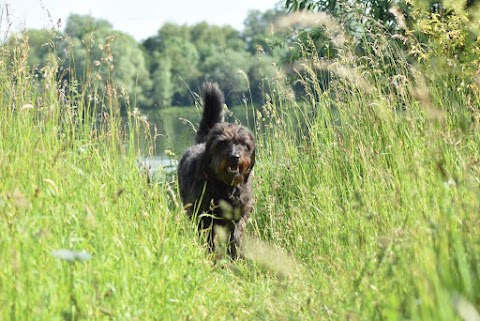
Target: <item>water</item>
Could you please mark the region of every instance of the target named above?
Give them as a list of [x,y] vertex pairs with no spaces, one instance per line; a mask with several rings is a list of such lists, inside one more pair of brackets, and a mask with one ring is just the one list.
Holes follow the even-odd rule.
[[[153,176],[160,171],[169,174],[175,171],[178,161],[186,149],[193,144],[196,132],[201,115],[201,110],[194,107],[179,108],[175,107],[161,110],[149,111],[143,111],[142,114],[149,124],[150,135],[153,139],[153,144],[148,140],[146,135],[141,135],[140,140],[140,151],[143,156],[139,161],[140,165]],[[246,125],[246,114],[244,108],[239,107],[228,112],[226,119],[231,122],[236,121]]]

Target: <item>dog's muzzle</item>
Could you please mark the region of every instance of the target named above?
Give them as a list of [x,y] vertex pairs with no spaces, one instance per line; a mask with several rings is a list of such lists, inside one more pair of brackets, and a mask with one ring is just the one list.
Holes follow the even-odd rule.
[[222,166],[223,170],[221,174],[223,177],[224,182],[228,185],[232,186],[236,186],[244,182],[244,165],[242,161],[241,155],[238,153],[232,153],[228,158],[228,159],[224,161]]

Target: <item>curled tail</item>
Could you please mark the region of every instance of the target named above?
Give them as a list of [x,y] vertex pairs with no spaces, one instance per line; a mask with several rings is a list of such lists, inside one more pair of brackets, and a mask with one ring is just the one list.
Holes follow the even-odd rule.
[[205,142],[207,134],[210,130],[216,123],[223,122],[224,118],[223,108],[224,106],[224,96],[217,83],[205,82],[202,87],[203,107],[203,112],[199,127],[196,136],[196,144]]

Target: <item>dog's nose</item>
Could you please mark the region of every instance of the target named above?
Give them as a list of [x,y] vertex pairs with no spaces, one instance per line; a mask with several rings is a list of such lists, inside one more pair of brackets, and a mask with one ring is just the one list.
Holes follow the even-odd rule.
[[234,162],[238,162],[240,158],[240,154],[238,153],[232,153],[230,156],[230,160]]

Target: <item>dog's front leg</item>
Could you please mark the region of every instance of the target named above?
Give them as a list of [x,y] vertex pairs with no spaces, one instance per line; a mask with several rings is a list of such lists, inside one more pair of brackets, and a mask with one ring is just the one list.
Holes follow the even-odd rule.
[[229,255],[231,259],[235,260],[242,257],[242,242],[243,240],[246,227],[246,221],[244,218],[240,218],[240,219],[233,227],[230,234]]

